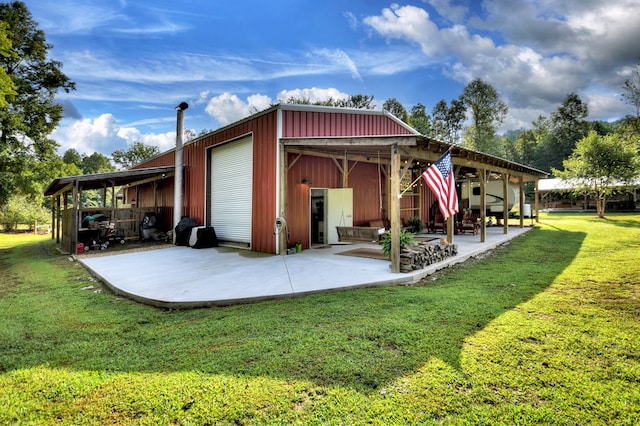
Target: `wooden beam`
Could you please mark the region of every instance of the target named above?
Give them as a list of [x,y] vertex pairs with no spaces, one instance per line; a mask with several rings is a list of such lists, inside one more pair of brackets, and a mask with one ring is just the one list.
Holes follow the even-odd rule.
[[[288,159],[288,150],[282,143],[280,146],[280,162],[279,160],[280,168],[280,211],[277,215],[286,219],[287,219],[288,209],[288,173],[289,167],[287,159]],[[287,239],[288,231],[286,228],[276,235],[276,254],[285,255],[287,254],[288,243]],[[298,156],[295,161],[300,157]]]
[[524,228],[524,214],[523,216],[524,210],[524,181],[522,177],[519,177],[519,188],[520,192],[519,196],[520,222],[519,220],[520,224],[519,223],[520,228]]
[[539,223],[539,203],[539,179],[535,179],[535,215],[536,223]]
[[398,197],[400,193],[400,156],[397,145],[391,146],[391,178],[389,198],[390,209],[391,243],[391,269],[393,273],[400,273],[400,201]]
[[333,162],[336,166],[341,174],[344,174],[344,170],[342,166],[338,160],[337,158],[338,157],[332,156],[330,157]]
[[72,183],[70,183],[68,184],[59,190],[55,192],[52,196],[58,196],[65,193],[70,191],[73,190],[74,186],[74,184]]
[[[289,153],[298,153],[298,154],[311,156],[324,158],[337,159],[342,157],[342,154],[328,152],[324,152],[317,150],[305,148],[300,148],[295,146],[293,147],[288,147],[287,149]],[[350,153],[349,157],[351,161],[357,161],[367,163],[372,163],[389,164],[389,160],[385,158],[378,159],[374,153],[370,155],[360,154],[356,154]]]
[[414,157],[410,157],[409,159],[405,161],[405,165],[403,166],[401,166],[400,177],[400,181],[402,181],[403,180],[406,173],[411,167],[414,159]]
[[79,195],[78,186],[78,182],[76,181],[73,187],[72,204],[72,212],[71,229],[69,233],[71,239],[70,244],[71,242],[70,252],[73,254],[77,254],[78,232],[80,221],[79,214],[79,206],[78,199]]
[[131,187],[138,186],[148,183],[157,181],[163,179],[172,177],[176,174],[174,173],[176,172],[172,171],[155,176],[140,180],[129,183],[123,186],[127,187]]
[[343,159],[342,174],[342,188],[348,188],[348,179],[349,175],[348,158],[346,152],[345,155]]
[[503,203],[503,234],[508,234],[508,215],[509,211],[508,202],[508,194],[509,174],[503,174]]
[[480,240],[482,243],[486,242],[486,193],[487,175],[487,171],[484,169],[478,169],[478,174],[480,177],[480,218],[481,222],[480,235]]
[[288,165],[287,170],[290,170],[295,164],[302,156],[303,155],[299,153]]

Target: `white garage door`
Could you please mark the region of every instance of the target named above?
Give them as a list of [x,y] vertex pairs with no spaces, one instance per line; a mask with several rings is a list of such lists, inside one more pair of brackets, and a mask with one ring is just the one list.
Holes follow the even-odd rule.
[[216,147],[212,148],[210,156],[211,178],[211,224],[214,228],[217,236],[221,240],[250,244],[251,240],[253,148],[253,141],[251,136]]

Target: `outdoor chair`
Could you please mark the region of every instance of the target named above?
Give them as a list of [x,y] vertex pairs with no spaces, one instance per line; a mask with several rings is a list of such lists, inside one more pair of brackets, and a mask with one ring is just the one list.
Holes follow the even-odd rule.
[[432,224],[432,228],[430,231],[436,234],[439,230],[440,231],[444,234],[446,234],[446,231],[447,227],[443,217],[440,213],[437,213]]
[[473,233],[473,235],[477,235],[479,230],[479,215],[470,213],[466,213],[461,221],[457,223],[458,233],[464,233],[468,231]]

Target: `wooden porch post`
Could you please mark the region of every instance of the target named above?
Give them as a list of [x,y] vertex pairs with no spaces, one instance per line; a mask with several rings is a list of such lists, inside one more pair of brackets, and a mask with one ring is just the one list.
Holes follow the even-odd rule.
[[390,206],[391,246],[391,269],[393,273],[400,273],[400,201],[398,197],[400,193],[400,155],[398,152],[398,145],[394,144],[391,148],[391,181],[389,198]]
[[535,209],[536,223],[539,223],[539,179],[535,179]]
[[77,179],[74,183],[72,195],[72,214],[71,229],[69,233],[71,241],[71,253],[77,254],[78,234],[78,230],[81,218],[79,218],[80,213],[79,204],[79,185]]
[[[279,160],[280,168],[280,209],[279,216],[286,219],[288,208],[288,156],[286,148],[284,144],[280,141],[280,162]],[[288,243],[287,238],[288,230],[285,228],[276,235],[276,248],[277,254],[283,255],[287,255],[287,247]]]
[[56,214],[56,197],[52,195],[51,200],[52,209],[51,222],[52,227],[51,232],[51,239],[55,239],[56,227],[56,220],[55,222]]
[[522,176],[521,175],[518,179],[520,196],[519,197],[520,221],[519,226],[520,228],[524,228],[524,214],[523,216],[524,210],[524,181]]
[[342,174],[342,188],[348,188],[348,177],[349,173],[348,160],[346,154],[345,155],[343,159]]
[[478,174],[480,177],[480,219],[481,223],[480,234],[480,241],[484,243],[486,240],[486,187],[487,171],[483,169],[478,169]]
[[509,212],[508,201],[508,194],[509,174],[503,174],[503,229],[503,233],[508,235],[508,216]]
[[[62,215],[61,210],[61,194],[58,194],[56,198],[56,206],[57,210],[56,219],[56,243],[60,244],[61,230],[61,219]],[[65,197],[66,199],[66,194]]]

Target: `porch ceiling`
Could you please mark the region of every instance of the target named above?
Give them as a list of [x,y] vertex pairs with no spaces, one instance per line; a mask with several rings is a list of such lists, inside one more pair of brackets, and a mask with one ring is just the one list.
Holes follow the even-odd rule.
[[283,138],[282,141],[288,152],[339,159],[347,158],[352,161],[366,162],[390,165],[392,146],[397,145],[403,167],[418,167],[423,169],[437,159],[445,152],[450,149],[453,164],[458,176],[464,176],[471,179],[476,176],[479,169],[501,174],[508,174],[513,177],[522,177],[524,181],[531,181],[549,176],[546,172],[494,156],[422,136],[410,135],[391,136],[312,138]]
[[54,179],[44,191],[45,196],[57,195],[72,189],[75,184],[81,185],[83,190],[96,189],[100,189],[104,188],[106,184],[116,186],[132,185],[133,186],[173,176],[175,170],[174,166],[168,166],[166,167],[158,167],[103,173],[73,176],[62,177]]

